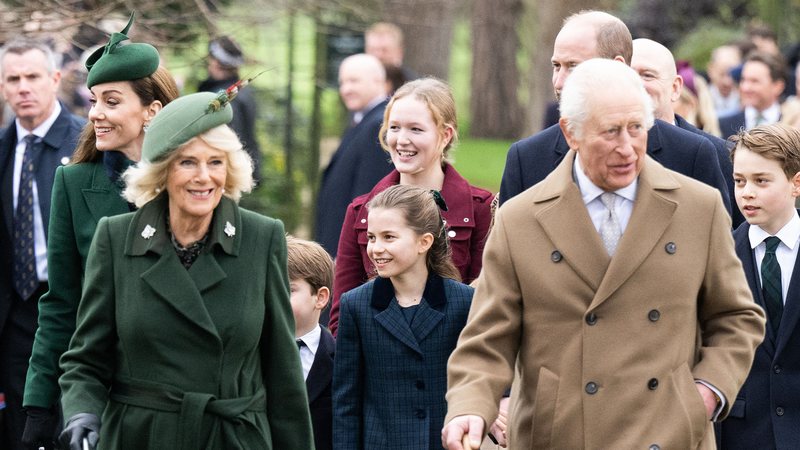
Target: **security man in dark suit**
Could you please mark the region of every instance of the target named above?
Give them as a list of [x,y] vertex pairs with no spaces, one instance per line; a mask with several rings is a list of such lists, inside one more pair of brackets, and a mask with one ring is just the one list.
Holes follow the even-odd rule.
[[388,102],[385,69],[376,57],[365,54],[356,54],[344,59],[339,68],[339,89],[342,100],[352,118],[351,124],[343,136],[340,144],[324,172],[317,202],[315,229],[315,238],[334,259],[338,249],[338,242],[347,207],[354,198],[368,192],[393,169],[388,155],[381,148],[379,140],[379,132],[385,108]]
[[[602,11],[584,11],[568,18],[555,40],[552,59],[553,73],[553,85],[557,99],[565,80],[576,65],[585,60],[598,57],[618,60],[629,64],[632,54],[632,39],[627,26],[618,18]],[[648,135],[647,154],[667,168],[703,182],[719,190],[726,208],[731,211],[729,194],[712,144],[702,137],[670,125],[657,119]],[[561,161],[570,149],[560,129],[557,125],[513,144],[509,150],[500,188],[500,203],[504,202],[544,179]]]
[[[677,101],[683,88],[684,79],[678,75],[674,58],[670,50],[658,42],[648,39],[641,38],[633,40],[633,54],[630,66],[639,74],[648,93],[653,100],[654,114],[656,118],[690,132],[705,137],[714,147],[731,202],[734,200],[733,168],[728,147],[723,139],[700,130],[675,113],[673,103]],[[733,207],[732,212],[732,220],[734,229],[745,220],[738,208]]]
[[15,119],[0,136],[0,255],[0,392],[4,392],[7,404],[4,423],[0,433],[0,448],[11,450],[22,449],[21,438],[25,422],[22,401],[26,372],[37,325],[39,297],[48,290],[47,281],[46,242],[53,179],[56,168],[69,162],[84,122],[61,106],[56,98],[60,77],[52,52],[46,45],[35,41],[20,39],[6,44],[0,52],[0,70],[2,74],[2,94],[15,114]]

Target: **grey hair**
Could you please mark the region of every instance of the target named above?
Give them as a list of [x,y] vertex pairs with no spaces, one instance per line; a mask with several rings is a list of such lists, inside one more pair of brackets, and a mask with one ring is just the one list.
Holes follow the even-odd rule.
[[[0,50],[0,62],[2,62],[7,54],[12,54],[21,55],[32,50],[37,50],[41,52],[45,55],[47,74],[53,74],[58,68],[56,56],[51,47],[42,41],[24,37],[16,38],[6,43]],[[0,64],[0,75],[2,75],[2,64]]]
[[651,128],[654,122],[654,114],[652,100],[645,90],[640,77],[632,68],[622,62],[601,58],[595,58],[582,62],[577,66],[566,80],[561,94],[559,107],[562,118],[567,118],[567,129],[578,138],[582,137],[583,126],[591,113],[590,108],[587,107],[594,93],[613,90],[633,88],[639,93],[645,113],[644,124],[646,129]]

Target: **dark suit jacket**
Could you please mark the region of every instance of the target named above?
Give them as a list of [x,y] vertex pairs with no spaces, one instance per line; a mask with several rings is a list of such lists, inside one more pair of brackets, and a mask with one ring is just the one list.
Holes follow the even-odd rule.
[[312,365],[305,383],[307,390],[316,450],[327,450],[332,449],[332,384],[334,361],[336,344],[330,332],[323,327],[318,348]]
[[[800,257],[793,268],[784,311],[777,334],[773,331],[768,318],[766,336],[763,342],[757,349],[752,368],[744,385],[737,396],[727,419],[718,425],[718,436],[721,441],[720,449],[800,449],[800,330],[797,323],[800,318]],[[742,262],[746,277],[755,300],[763,309],[764,305],[758,268],[748,239],[749,224],[744,223],[734,231],[736,252]]]
[[703,136],[711,142],[715,149],[719,162],[723,177],[728,187],[729,198],[731,203],[732,221],[734,229],[746,220],[736,206],[733,178],[733,167],[728,143],[724,140],[700,129],[691,124],[682,117],[676,114],[675,119],[676,126],[684,130]]
[[52,199],[52,211],[49,229],[48,246],[49,290],[39,301],[39,327],[37,331],[27,375],[24,406],[50,407],[59,399],[58,379],[60,372],[58,365],[59,358],[67,349],[76,325],[76,315],[82,292],[81,286],[90,245],[100,218],[129,212],[129,204],[122,198],[120,186],[113,183],[106,173],[102,160],[62,167],[56,170]]
[[[730,214],[731,204],[727,188],[713,145],[702,137],[680,129],[657,119],[654,125],[649,131],[647,142],[647,154],[667,168],[705,183],[719,190],[726,208]],[[558,125],[554,125],[534,135],[513,144],[509,150],[500,188],[500,202],[503,203],[513,197],[544,179],[563,159],[570,149]]]
[[746,126],[745,115],[744,110],[742,110],[737,113],[725,116],[719,118],[719,125],[722,136],[726,139],[733,135],[737,134],[740,130]]
[[354,198],[370,191],[372,187],[392,170],[393,166],[387,153],[382,149],[378,138],[384,112],[388,99],[367,112],[359,124],[347,130],[342,138],[341,143],[324,172],[318,196],[315,229],[315,239],[335,258],[338,247],[338,242],[347,207]]
[[447,361],[465,324],[474,289],[462,283],[432,275],[427,282],[422,300],[410,325],[394,296],[394,289],[389,279],[377,278],[343,295],[333,382],[334,427],[334,449],[372,450],[441,449],[441,435],[446,409],[445,393],[447,386]]
[[[13,120],[0,137],[0,214],[2,218],[0,222],[0,284],[0,334],[6,321],[12,302],[19,301],[11,280],[12,252],[11,231],[13,227],[13,170],[17,138],[16,127]],[[62,105],[61,113],[43,138],[34,161],[36,182],[41,215],[46,237],[49,222],[51,194],[56,168],[64,164],[73,152],[84,123],[83,119],[73,115]],[[30,324],[31,338],[36,328],[35,313],[33,320]],[[36,308],[36,302],[30,302],[30,308]]]

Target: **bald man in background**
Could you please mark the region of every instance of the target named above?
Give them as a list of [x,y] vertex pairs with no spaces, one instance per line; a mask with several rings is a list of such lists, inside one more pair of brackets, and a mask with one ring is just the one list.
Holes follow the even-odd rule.
[[382,149],[378,138],[385,108],[388,102],[386,87],[386,76],[384,67],[376,57],[365,54],[357,54],[345,58],[340,65],[339,74],[339,91],[341,99],[352,118],[351,122],[324,172],[318,196],[315,227],[315,239],[334,257],[336,256],[339,238],[347,206],[356,197],[370,191],[374,185],[393,169],[389,156]]
[[[640,75],[646,90],[653,101],[655,118],[706,138],[714,147],[730,199],[734,199],[733,169],[729,151],[724,140],[699,129],[674,112],[674,104],[678,99],[682,90],[684,81],[677,71],[673,54],[668,48],[657,42],[649,39],[634,39],[633,44],[633,53],[630,66]],[[737,207],[732,209],[732,221],[735,229],[744,219]]]

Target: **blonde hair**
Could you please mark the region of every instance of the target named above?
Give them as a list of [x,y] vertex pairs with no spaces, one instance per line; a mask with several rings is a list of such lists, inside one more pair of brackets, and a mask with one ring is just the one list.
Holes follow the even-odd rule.
[[381,192],[367,203],[367,210],[380,209],[393,209],[398,210],[405,220],[407,226],[420,236],[426,233],[430,233],[434,239],[433,243],[426,255],[426,265],[429,272],[434,273],[444,278],[449,278],[461,281],[460,273],[452,261],[452,254],[446,228],[438,206],[435,201],[431,190],[409,185],[394,185]]
[[287,242],[288,277],[290,281],[300,279],[305,280],[311,287],[314,294],[322,287],[333,289],[334,264],[332,258],[324,248],[316,242],[297,238],[291,235],[287,234],[286,238]]
[[379,139],[382,147],[385,151],[390,152],[390,148],[386,139],[389,125],[389,117],[394,104],[399,100],[405,97],[411,97],[424,103],[429,110],[438,131],[440,143],[445,129],[449,125],[453,130],[453,135],[442,150],[442,164],[450,161],[449,156],[450,151],[458,140],[457,122],[455,102],[452,91],[448,84],[434,77],[426,77],[406,83],[395,92],[385,109],[383,122],[379,134]]
[[221,125],[198,135],[170,152],[167,157],[152,162],[148,162],[143,160],[126,170],[123,176],[126,186],[123,195],[128,201],[140,207],[153,199],[166,189],[167,179],[170,167],[180,154],[182,149],[198,139],[212,148],[225,152],[227,159],[227,172],[224,195],[238,202],[242,194],[251,191],[253,186],[252,169],[252,162],[250,156],[243,150],[242,145],[235,133],[226,125]]

